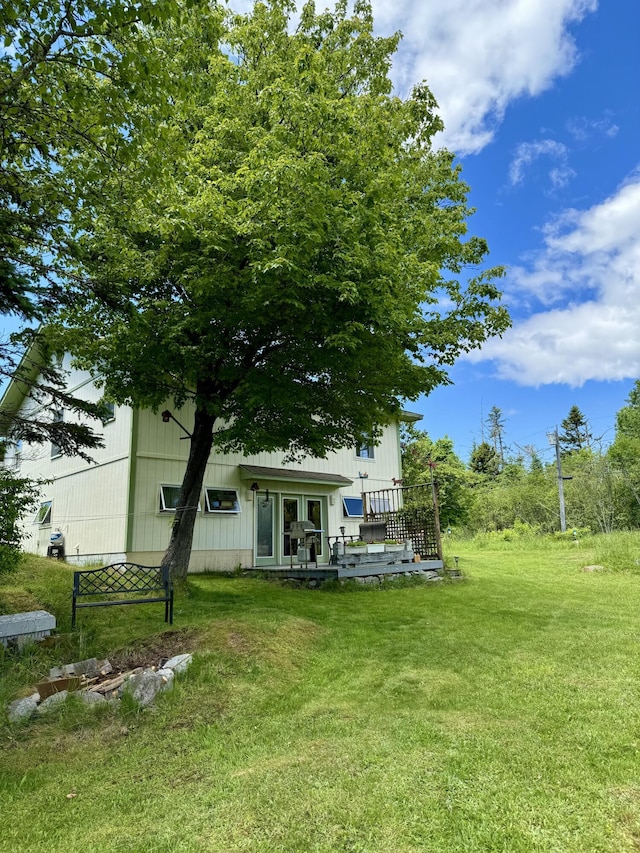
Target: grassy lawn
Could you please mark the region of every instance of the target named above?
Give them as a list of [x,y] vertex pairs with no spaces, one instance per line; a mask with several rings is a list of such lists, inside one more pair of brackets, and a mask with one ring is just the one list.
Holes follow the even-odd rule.
[[[133,852],[376,853],[503,851],[618,852],[640,850],[640,570],[582,572],[598,555],[581,544],[543,542],[544,547],[505,543],[483,548],[455,545],[465,581],[409,587],[297,590],[251,578],[195,576],[177,598],[173,632],[196,655],[191,669],[152,708],[93,711],[69,703],[58,715],[0,728],[0,851]],[[2,706],[47,673],[50,664],[162,643],[162,605],[79,611],[77,634],[69,636],[71,569],[31,558],[19,573],[0,580],[0,612],[44,607],[57,615],[60,636],[56,647],[2,661]]]

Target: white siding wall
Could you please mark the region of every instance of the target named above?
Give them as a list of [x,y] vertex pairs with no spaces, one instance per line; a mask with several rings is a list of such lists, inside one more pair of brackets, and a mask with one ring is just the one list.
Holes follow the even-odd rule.
[[[77,558],[81,561],[106,561],[112,554],[118,559],[124,553],[127,519],[129,455],[130,450],[132,413],[127,407],[116,407],[114,420],[104,425],[97,421],[91,423],[92,429],[103,436],[105,446],[89,453],[95,462],[89,463],[78,457],[51,457],[51,444],[23,446],[19,470],[23,476],[52,481],[42,486],[41,499],[53,501],[50,525],[34,524],[30,518],[26,519],[25,550],[45,555],[51,533],[58,527],[64,533],[68,559]],[[69,390],[80,399],[98,401],[102,395],[85,372],[70,370]],[[34,406],[31,400],[26,400],[22,411],[34,411]],[[64,419],[68,422],[73,420],[71,413],[65,410]],[[69,368],[68,360],[63,366]]]
[[[145,411],[139,413],[138,444],[133,512],[134,527],[129,549],[136,561],[153,563],[159,560],[169,540],[172,514],[159,512],[159,490],[161,484],[181,484],[188,455],[188,440],[181,440],[182,431],[175,422],[163,423],[160,414]],[[254,565],[254,495],[248,491],[251,482],[240,478],[240,464],[281,468],[283,453],[262,453],[247,457],[237,454],[223,455],[213,452],[204,481],[204,487],[234,488],[238,491],[242,511],[238,514],[209,514],[205,513],[204,490],[201,499],[201,509],[195,524],[191,566],[192,570],[215,569],[231,569],[239,565]],[[393,487],[393,478],[401,476],[397,425],[385,427],[380,444],[375,448],[374,459],[357,459],[355,448],[343,449],[323,459],[308,458],[297,464],[287,463],[286,468],[323,473],[340,474],[353,480],[353,485],[337,488],[324,484],[257,479],[262,493],[268,487],[271,494],[303,495],[327,497],[327,515],[325,535],[338,535],[340,526],[345,526],[347,534],[358,534],[360,519],[343,518],[342,496],[358,497],[361,492]],[[173,413],[188,430],[192,423],[192,411],[186,408]]]
[[[149,565],[158,563],[169,541],[172,513],[159,512],[159,485],[181,485],[190,443],[175,422],[163,423],[161,415],[146,410],[135,414],[127,407],[117,407],[115,420],[103,426],[95,423],[95,429],[104,435],[105,447],[92,452],[95,464],[68,457],[51,458],[50,445],[23,448],[20,471],[26,476],[49,479],[53,482],[43,487],[41,499],[53,501],[51,525],[27,524],[26,549],[45,554],[51,532],[59,527],[65,535],[68,559],[107,562],[125,557]],[[322,459],[307,458],[298,463],[282,466],[283,453],[262,453],[252,456],[212,454],[204,480],[204,487],[237,489],[242,512],[225,515],[205,513],[204,493],[194,532],[191,570],[232,569],[239,565],[254,565],[254,517],[256,496],[248,490],[252,480],[241,480],[239,465],[245,464],[343,475],[354,482],[351,486],[334,487],[326,484],[257,478],[262,495],[267,487],[272,495],[302,495],[323,498],[326,506],[325,535],[336,536],[343,525],[347,534],[358,534],[360,519],[343,517],[342,496],[358,497],[362,492],[392,487],[401,470],[397,425],[386,427],[372,459],[357,458],[355,448],[345,448]],[[86,373],[71,370],[69,389],[79,397],[96,401],[102,396]],[[194,418],[191,407],[173,413],[190,430]]]

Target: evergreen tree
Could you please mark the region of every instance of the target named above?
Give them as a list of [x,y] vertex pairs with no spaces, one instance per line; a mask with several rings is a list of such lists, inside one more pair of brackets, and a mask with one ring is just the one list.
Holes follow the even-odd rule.
[[489,437],[493,444],[493,447],[499,459],[500,469],[504,468],[505,463],[503,438],[505,422],[500,408],[493,406],[488,415],[487,420],[487,424],[489,431]]
[[590,446],[592,439],[592,435],[589,430],[588,422],[578,406],[574,405],[571,408],[567,416],[561,423],[563,432],[558,434],[558,438],[561,449],[564,454],[568,454]]
[[473,447],[469,463],[470,470],[475,473],[483,476],[495,478],[499,472],[499,458],[495,449],[488,442],[481,442],[480,444]]

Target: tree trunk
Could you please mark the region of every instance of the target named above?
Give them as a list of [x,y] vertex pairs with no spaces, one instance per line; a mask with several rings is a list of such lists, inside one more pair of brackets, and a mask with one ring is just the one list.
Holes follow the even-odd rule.
[[192,545],[194,526],[205,472],[213,442],[213,429],[216,417],[196,408],[189,456],[180,494],[179,505],[176,509],[169,545],[162,559],[162,566],[168,566],[173,579],[184,579],[187,575]]

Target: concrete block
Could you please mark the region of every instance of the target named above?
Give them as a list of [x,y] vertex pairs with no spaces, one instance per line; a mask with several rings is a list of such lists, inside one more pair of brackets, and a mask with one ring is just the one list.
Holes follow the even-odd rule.
[[56,621],[54,616],[46,611],[41,610],[0,616],[0,642],[6,647],[10,641],[15,642],[19,645],[47,637],[56,626]]

